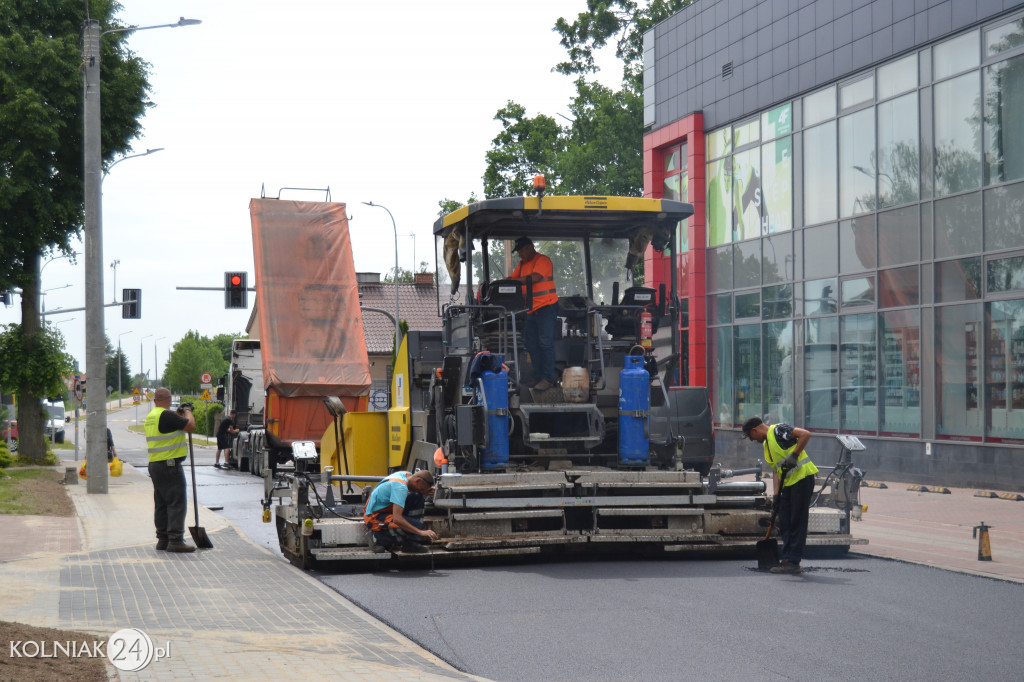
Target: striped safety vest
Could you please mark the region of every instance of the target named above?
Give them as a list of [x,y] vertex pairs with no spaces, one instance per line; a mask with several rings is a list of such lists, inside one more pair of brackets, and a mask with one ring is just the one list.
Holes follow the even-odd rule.
[[527,261],[520,261],[513,272],[511,277],[525,277],[535,273],[541,276],[542,280],[533,282],[533,305],[530,312],[532,313],[543,307],[556,303],[558,299],[553,278],[553,266],[550,258],[539,253],[535,253],[534,257]]
[[[782,448],[775,436],[775,424],[768,427],[768,434],[764,444],[765,459],[776,474],[781,475],[781,470],[778,464],[783,460],[796,448],[796,444],[786,449]],[[819,470],[810,459],[806,451],[801,452],[797,459],[797,466],[788,473],[784,483],[784,487],[791,486],[806,477],[816,475]]]
[[182,458],[188,455],[186,436],[185,431],[179,430],[168,433],[160,433],[159,428],[160,416],[167,408],[155,407],[147,416],[144,423],[149,461],[154,462]]

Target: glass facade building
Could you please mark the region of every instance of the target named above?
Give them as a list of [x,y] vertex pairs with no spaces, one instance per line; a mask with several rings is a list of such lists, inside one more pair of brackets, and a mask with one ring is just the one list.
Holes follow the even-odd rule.
[[[704,376],[715,407],[718,449],[740,459],[751,456],[731,435],[750,416],[801,425],[817,434],[855,433],[867,442],[875,475],[927,476],[946,484],[1024,487],[1024,3],[979,17],[970,25],[828,79],[814,87],[760,107],[748,107],[746,95],[730,102],[715,88],[717,123],[706,110],[659,127],[656,119],[671,84],[646,90],[645,114],[651,127],[645,147],[649,196],[690,197],[699,210],[682,258],[703,260],[703,282],[688,302],[691,334],[694,307],[703,306],[703,347],[689,346],[691,376]],[[681,48],[696,41],[687,37],[687,21],[679,21],[669,42],[664,26],[652,31],[646,68],[656,72],[659,39]],[[731,64],[717,84],[746,93]],[[688,88],[696,112],[708,89]],[[774,77],[753,58],[756,73]],[[668,159],[684,173],[669,173]],[[746,12],[731,19],[745,24]],[[693,253],[697,238],[704,253]]]

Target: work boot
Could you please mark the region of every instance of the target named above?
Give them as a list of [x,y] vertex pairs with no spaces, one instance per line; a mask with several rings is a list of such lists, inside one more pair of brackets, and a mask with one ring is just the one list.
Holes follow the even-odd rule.
[[182,539],[170,539],[165,551],[177,553],[188,553],[193,552],[197,549],[195,546],[186,544]]
[[801,568],[799,564],[792,563],[787,560],[784,560],[778,565],[771,568],[770,571],[775,574],[788,574],[792,575],[801,573]]
[[158,539],[155,549],[158,551],[164,551],[167,549],[169,542],[168,538],[164,537]]
[[532,389],[543,392],[551,388],[553,385],[551,382],[545,379],[540,380]]
[[411,553],[420,554],[429,552],[428,548],[424,545],[414,541],[410,541],[403,544],[399,550],[404,553]]
[[385,547],[377,543],[374,536],[372,531],[367,533],[367,544],[369,549],[374,553],[382,553],[386,551]]

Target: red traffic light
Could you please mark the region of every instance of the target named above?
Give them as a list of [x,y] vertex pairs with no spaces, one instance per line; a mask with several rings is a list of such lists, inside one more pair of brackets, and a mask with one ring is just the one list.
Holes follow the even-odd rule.
[[233,274],[230,279],[230,284],[233,286],[237,286],[241,285],[241,275]]

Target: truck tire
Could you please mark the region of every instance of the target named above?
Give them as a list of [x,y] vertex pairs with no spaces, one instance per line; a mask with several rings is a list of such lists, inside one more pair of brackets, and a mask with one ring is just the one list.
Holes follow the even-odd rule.
[[65,441],[65,434],[63,431],[59,432],[55,435],[55,443],[59,444],[63,444]]

